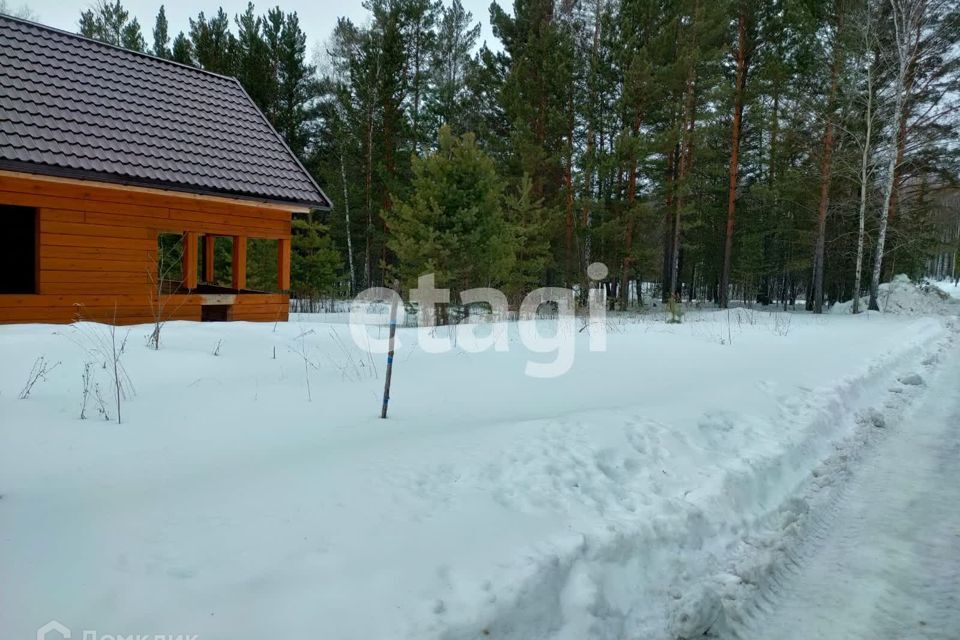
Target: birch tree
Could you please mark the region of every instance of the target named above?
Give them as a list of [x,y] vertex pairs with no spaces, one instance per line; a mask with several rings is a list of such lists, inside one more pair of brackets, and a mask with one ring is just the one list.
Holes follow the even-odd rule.
[[[891,87],[894,107],[890,120],[895,139],[900,137],[901,131],[906,125],[903,115],[907,98],[907,86],[912,66],[916,59],[921,35],[931,4],[930,0],[889,0],[891,15],[891,25],[893,32],[890,55],[894,71]],[[895,188],[897,176],[898,155],[896,145],[889,150],[889,158],[884,178],[882,208],[880,215],[871,281],[869,305],[869,310],[879,310],[878,294],[890,213],[891,201]]]
[[876,38],[873,26],[876,10],[875,3],[868,0],[862,15],[860,44],[862,53],[859,67],[863,76],[864,88],[863,100],[864,118],[864,127],[863,136],[860,142],[861,153],[857,251],[855,266],[852,313],[856,314],[860,312],[860,294],[862,286],[862,270],[864,254],[866,216],[867,212],[868,194],[873,172],[872,152],[873,132],[875,113],[874,105],[876,66]]

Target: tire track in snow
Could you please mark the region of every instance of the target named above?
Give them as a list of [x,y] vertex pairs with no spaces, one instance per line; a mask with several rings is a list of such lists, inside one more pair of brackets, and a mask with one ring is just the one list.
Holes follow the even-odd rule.
[[[850,482],[819,510],[808,528],[809,535],[800,548],[786,551],[787,561],[774,573],[754,604],[732,623],[729,637],[744,639],[918,639],[942,640],[960,638],[960,391],[960,349],[954,347],[941,356],[946,366],[934,376],[919,405],[893,427],[877,447],[866,452]],[[928,360],[928,370],[936,363]]]

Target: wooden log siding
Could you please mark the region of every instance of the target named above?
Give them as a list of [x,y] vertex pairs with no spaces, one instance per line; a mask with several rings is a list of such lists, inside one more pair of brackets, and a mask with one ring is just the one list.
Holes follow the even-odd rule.
[[[0,170],[0,204],[36,208],[38,221],[37,294],[0,294],[0,322],[70,322],[79,318],[110,323],[115,318],[122,324],[150,322],[159,233],[185,233],[185,284],[197,287],[198,237],[204,236],[203,251],[209,259],[214,236],[234,237],[235,288],[245,288],[246,238],[278,239],[279,262],[287,261],[278,271],[278,289],[289,289],[289,252],[292,213],[302,209],[295,205],[283,205],[15,173]],[[238,293],[231,316],[234,320],[270,321],[287,320],[289,297],[283,293],[262,294]],[[201,320],[202,294],[173,294],[164,306],[167,319]],[[212,274],[212,264],[210,260],[203,275],[205,280]]]

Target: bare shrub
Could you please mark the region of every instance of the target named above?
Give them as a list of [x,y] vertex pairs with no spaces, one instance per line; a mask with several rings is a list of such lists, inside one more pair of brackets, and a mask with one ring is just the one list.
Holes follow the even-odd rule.
[[[121,424],[121,402],[135,395],[136,393],[133,383],[122,362],[130,334],[129,330],[120,338],[116,324],[78,323],[73,325],[71,333],[66,336],[84,351],[106,374],[110,383],[114,390],[118,424]],[[105,406],[97,383],[91,378],[96,398],[100,404],[101,414],[106,414]]]
[[773,333],[782,337],[786,337],[789,333],[792,321],[792,316],[788,313],[779,312],[774,314],[774,318]]
[[86,409],[91,392],[91,388],[93,372],[92,371],[93,363],[88,361],[84,363],[84,365],[82,376],[82,401],[79,419],[84,420],[86,419]]
[[[153,350],[159,350],[162,329],[168,319],[177,309],[169,310],[168,306],[173,298],[172,294],[183,284],[181,269],[184,251],[183,244],[183,237],[172,246],[165,248],[159,246],[156,255],[157,268],[155,272],[152,268],[148,269],[147,274],[151,284],[150,303],[151,316],[153,320],[153,328],[147,338],[147,343]],[[177,307],[182,306],[183,302]]]
[[290,350],[301,357],[304,365],[304,372],[308,397],[308,401],[312,402],[312,394],[310,380],[310,368],[319,369],[315,362],[311,360],[308,354],[308,349],[306,343],[306,336],[315,333],[313,329],[301,333],[296,338],[299,342],[294,343],[297,345]]
[[340,351],[342,358],[328,357],[335,368],[340,371],[342,377],[347,380],[354,381],[359,381],[363,379],[378,379],[378,370],[372,353],[368,350],[364,351],[366,358],[357,356],[348,346],[337,331],[331,329],[329,333],[334,343]]
[[32,367],[25,384],[18,396],[19,399],[27,399],[38,381],[46,381],[46,376],[61,364],[59,361],[52,365],[41,355],[35,361]]

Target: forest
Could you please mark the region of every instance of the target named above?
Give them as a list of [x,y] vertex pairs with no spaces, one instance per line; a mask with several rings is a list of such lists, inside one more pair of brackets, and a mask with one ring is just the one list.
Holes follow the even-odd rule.
[[[878,284],[897,274],[943,278],[960,276],[960,160],[957,137],[960,78],[960,3],[949,0],[515,0],[512,7],[491,3],[488,16],[473,16],[456,0],[367,0],[362,24],[341,18],[316,51],[307,51],[307,25],[279,6],[261,13],[251,2],[241,14],[196,15],[185,32],[171,34],[162,5],[149,32],[119,3],[103,1],[78,17],[81,34],[237,78],[334,202],[334,209],[295,220],[292,295],[304,298],[343,297],[400,279],[405,289],[428,271],[454,292],[477,286],[499,287],[513,299],[538,286],[587,287],[587,265],[600,261],[610,268],[605,285],[611,307],[621,309],[675,300],[717,304],[798,304],[819,313],[833,302],[866,295],[876,309]],[[488,20],[497,41],[480,43],[480,20]],[[272,263],[251,253],[251,268]]]

